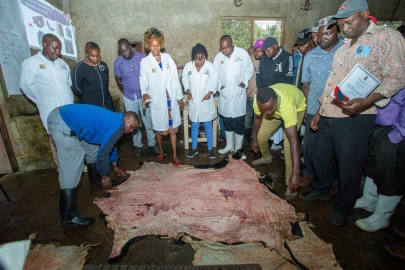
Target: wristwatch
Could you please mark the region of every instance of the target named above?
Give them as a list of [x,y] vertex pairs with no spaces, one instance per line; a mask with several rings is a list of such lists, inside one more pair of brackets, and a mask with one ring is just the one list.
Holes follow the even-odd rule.
[[246,85],[242,82],[239,84],[244,88],[246,88]]

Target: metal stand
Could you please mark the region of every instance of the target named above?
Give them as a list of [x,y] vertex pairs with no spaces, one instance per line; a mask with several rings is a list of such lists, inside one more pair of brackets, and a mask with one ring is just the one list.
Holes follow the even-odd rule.
[[0,188],[2,191],[4,195],[9,202],[11,202],[11,200],[8,195],[0,183]]

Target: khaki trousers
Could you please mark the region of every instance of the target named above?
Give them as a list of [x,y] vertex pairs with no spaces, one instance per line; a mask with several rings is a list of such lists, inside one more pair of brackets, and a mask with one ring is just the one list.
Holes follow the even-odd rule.
[[[263,159],[268,160],[272,160],[270,153],[268,142],[270,137],[277,129],[281,125],[282,121],[271,116],[264,115],[262,121],[257,137],[259,148],[262,154]],[[284,129],[284,152],[286,168],[285,171],[285,180],[287,185],[289,185],[289,179],[291,175],[292,171],[292,164],[290,144]],[[297,133],[300,128],[306,111],[297,112]]]

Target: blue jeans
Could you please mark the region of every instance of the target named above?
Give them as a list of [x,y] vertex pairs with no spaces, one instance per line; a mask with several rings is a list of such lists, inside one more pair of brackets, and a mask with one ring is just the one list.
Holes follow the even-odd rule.
[[[212,121],[206,121],[208,122],[203,122],[205,130],[207,140],[208,150],[210,151],[212,150],[213,140],[213,134]],[[199,128],[199,122],[191,122],[192,126],[191,132],[192,142],[192,149],[197,149],[198,132]]]
[[[133,100],[133,101],[125,97],[123,97],[125,109],[127,111],[132,111],[136,113],[141,118],[145,128],[148,141],[148,146],[153,146],[156,144],[155,133],[152,124],[150,108],[144,109],[142,107],[142,101],[141,99],[137,100]],[[135,147],[141,147],[143,146],[142,141],[142,135],[139,128],[134,130],[133,135],[133,143]]]

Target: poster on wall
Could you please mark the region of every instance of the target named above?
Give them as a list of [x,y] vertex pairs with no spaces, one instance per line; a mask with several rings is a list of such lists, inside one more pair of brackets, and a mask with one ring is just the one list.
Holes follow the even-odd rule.
[[18,1],[12,0],[0,0],[0,62],[4,80],[7,91],[4,91],[7,96],[14,95],[18,95],[22,94],[19,85],[21,69],[21,63],[27,58],[31,56],[30,49],[26,38],[26,34]]
[[72,59],[77,60],[77,51],[75,30],[71,23],[71,20],[68,14],[60,10],[43,0],[20,0],[20,6],[24,21],[24,24],[29,45],[34,48],[42,49],[42,37],[46,34],[52,34],[58,37],[62,44],[62,56]]

